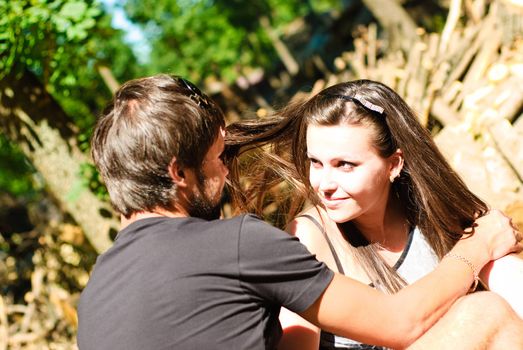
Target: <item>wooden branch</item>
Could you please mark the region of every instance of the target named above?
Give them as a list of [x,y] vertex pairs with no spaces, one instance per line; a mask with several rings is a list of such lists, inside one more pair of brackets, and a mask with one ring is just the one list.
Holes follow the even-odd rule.
[[463,80],[463,87],[457,99],[453,102],[453,106],[456,110],[463,100],[472,90],[476,88],[478,83],[485,75],[487,69],[496,58],[498,55],[498,50],[501,44],[501,33],[494,29],[490,34],[488,40],[484,43],[476,56],[465,77]]
[[417,41],[418,37],[416,33],[417,25],[397,0],[363,0],[363,2],[377,20],[389,33],[392,38],[392,41],[399,40],[400,46],[404,51],[408,51],[413,42]]
[[481,4],[477,4],[477,5],[472,2],[472,0],[465,0],[464,3],[465,11],[467,15],[467,17],[471,19],[473,23],[477,24],[480,23],[482,17],[484,13],[484,5],[482,9]]
[[461,120],[459,116],[450,106],[445,103],[441,97],[435,99],[433,103],[431,110],[431,114],[437,119],[445,126],[450,125],[454,125],[458,124]]
[[[479,34],[481,26],[478,26],[474,34],[478,33],[475,40],[470,45],[470,38],[465,37],[460,45],[456,45],[457,49],[450,55],[461,57],[459,61],[450,72],[445,84],[442,89],[445,90],[458,79],[462,76],[473,58],[481,46],[485,35],[487,31],[481,31],[481,34]],[[451,65],[451,56],[449,55],[444,55],[439,63],[447,62]],[[482,23],[486,28],[487,24]]]
[[23,333],[27,333],[30,329],[31,321],[34,315],[35,311],[35,306],[34,302],[28,304],[25,314],[24,312],[24,314],[19,330],[19,332]]
[[358,65],[358,70],[361,78],[367,78],[368,74],[366,62],[365,57],[366,59],[366,45],[365,41],[361,38],[358,38],[354,40],[354,45],[355,49],[353,59],[354,62],[352,62],[354,66]]
[[0,296],[0,350],[7,350],[7,346],[9,341],[8,320],[7,316],[7,312],[3,296],[1,294]]
[[[414,44],[413,48],[411,50],[407,64],[407,70],[405,79],[406,89],[404,97],[407,102],[415,111],[420,112],[422,100],[425,94],[426,84],[426,79],[423,79],[423,75],[424,69],[422,64],[423,56],[427,48],[426,44],[420,41]],[[425,125],[427,120],[420,120]]]
[[422,97],[419,107],[419,116],[420,120],[425,126],[428,124],[429,116],[437,91],[442,88],[446,74],[446,70],[440,70],[434,66],[438,53],[438,44],[441,37],[437,34],[434,33],[429,35],[428,42],[428,47],[425,54],[423,55],[421,65],[423,69],[419,76],[423,81],[423,85],[426,86],[425,93]]
[[499,119],[505,119],[509,121],[513,121],[518,117],[518,113],[523,107],[523,79],[512,76],[497,86],[498,93],[495,96],[496,98],[493,104],[496,108],[496,117]]
[[523,184],[523,138],[513,129],[508,121],[504,119],[502,119],[493,123],[487,127],[488,132],[491,137],[496,148],[500,153],[505,161],[514,172],[520,183]]
[[321,71],[324,76],[329,76],[332,74],[320,56],[316,54],[317,55],[313,55],[312,60],[313,64]]
[[411,48],[408,55],[407,61],[404,66],[403,70],[403,74],[400,79],[396,92],[405,99],[408,104],[413,105],[415,97],[412,97],[410,89],[413,89],[412,84],[416,84],[416,76],[419,69],[421,59],[421,55],[425,45],[420,42],[415,42]]
[[44,338],[46,334],[46,332],[42,332],[38,333],[34,332],[29,332],[25,333],[20,333],[12,335],[9,339],[8,345],[13,346],[20,346],[20,345],[25,343],[26,344],[35,342],[40,339]]
[[348,63],[352,69],[356,78],[356,79],[360,79],[365,76],[365,69],[364,65],[358,58],[354,52],[344,52],[342,55],[344,61]]
[[440,42],[439,53],[442,54],[446,51],[449,44],[450,39],[458,21],[461,13],[461,7],[462,5],[461,0],[451,0],[448,16],[442,33]]
[[381,69],[375,71],[380,73],[376,75],[376,79],[386,84],[398,92],[399,79],[400,80],[402,73],[402,68],[405,64],[405,60],[403,55],[397,52],[388,56],[386,60],[381,60],[378,65]]
[[295,59],[285,44],[281,40],[278,35],[271,26],[269,20],[266,16],[262,16],[259,21],[261,26],[265,31],[269,37],[278,55],[282,61],[286,68],[289,73],[293,76],[297,74],[299,70],[299,66]]
[[368,33],[367,56],[367,62],[368,68],[372,70],[376,68],[377,45],[377,27],[375,23],[371,23],[368,28]]
[[113,95],[117,91],[120,86],[120,85],[114,76],[112,72],[108,67],[101,65],[99,66],[98,67],[98,71],[105,83]]

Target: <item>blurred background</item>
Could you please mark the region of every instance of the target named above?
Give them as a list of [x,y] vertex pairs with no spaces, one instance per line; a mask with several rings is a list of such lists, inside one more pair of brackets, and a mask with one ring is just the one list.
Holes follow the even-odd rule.
[[229,122],[243,118],[264,117],[294,98],[303,98],[330,85],[347,80],[369,78],[388,84],[407,100],[430,131],[448,159],[472,190],[494,207],[505,210],[523,230],[523,2],[514,0],[251,0],[103,0],[0,0],[0,349],[76,349],[76,305],[81,289],[85,286],[97,255],[108,248],[118,229],[118,221],[107,201],[107,194],[88,156],[90,132],[96,119],[120,83],[133,78],[160,73],[172,73],[191,79],[222,106]]

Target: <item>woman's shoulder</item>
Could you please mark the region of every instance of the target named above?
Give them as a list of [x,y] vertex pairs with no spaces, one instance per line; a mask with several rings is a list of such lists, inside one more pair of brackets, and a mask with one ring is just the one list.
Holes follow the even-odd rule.
[[321,214],[321,208],[312,207],[307,209],[303,211],[288,223],[286,231],[293,235],[299,238],[313,238],[317,236],[323,238],[325,228],[324,227],[324,219]]
[[325,262],[330,266],[333,262],[332,254],[325,236],[324,220],[326,219],[322,214],[322,208],[317,209],[313,207],[304,211],[294,218],[288,225],[286,231],[295,236],[299,239],[301,243],[305,245],[312,254],[315,254],[318,259]]

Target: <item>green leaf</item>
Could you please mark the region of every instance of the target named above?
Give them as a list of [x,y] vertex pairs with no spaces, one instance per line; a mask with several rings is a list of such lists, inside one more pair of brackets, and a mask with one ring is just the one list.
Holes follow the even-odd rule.
[[78,83],[77,82],[76,78],[73,74],[69,74],[62,80],[62,84],[70,86],[73,86]]
[[60,11],[61,15],[74,21],[79,21],[84,15],[87,9],[87,6],[85,2],[77,1],[73,2],[69,2],[64,5]]
[[48,10],[44,8],[36,7],[32,7],[27,10],[25,15],[27,20],[31,23],[37,23],[41,22],[42,23],[48,20],[50,14]]
[[78,23],[77,26],[78,27],[86,30],[92,28],[96,25],[96,21],[94,19],[90,18],[86,19],[85,20]]
[[66,34],[68,39],[72,41],[76,40],[80,41],[86,38],[88,33],[83,28],[82,30],[81,26],[76,25],[78,26],[72,26],[67,29]]
[[54,16],[53,19],[53,21],[55,25],[58,32],[64,32],[71,26],[71,22],[65,18],[63,17],[58,16]]
[[99,16],[101,14],[101,10],[99,8],[95,7],[92,7],[88,9],[86,13],[86,17],[93,18]]

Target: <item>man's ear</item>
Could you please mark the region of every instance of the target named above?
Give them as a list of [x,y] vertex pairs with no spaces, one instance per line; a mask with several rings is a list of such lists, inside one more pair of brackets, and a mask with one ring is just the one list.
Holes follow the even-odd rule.
[[168,167],[168,171],[171,178],[176,186],[181,187],[185,187],[187,184],[185,174],[182,167],[181,168],[178,162],[177,162],[175,157],[174,156]]

